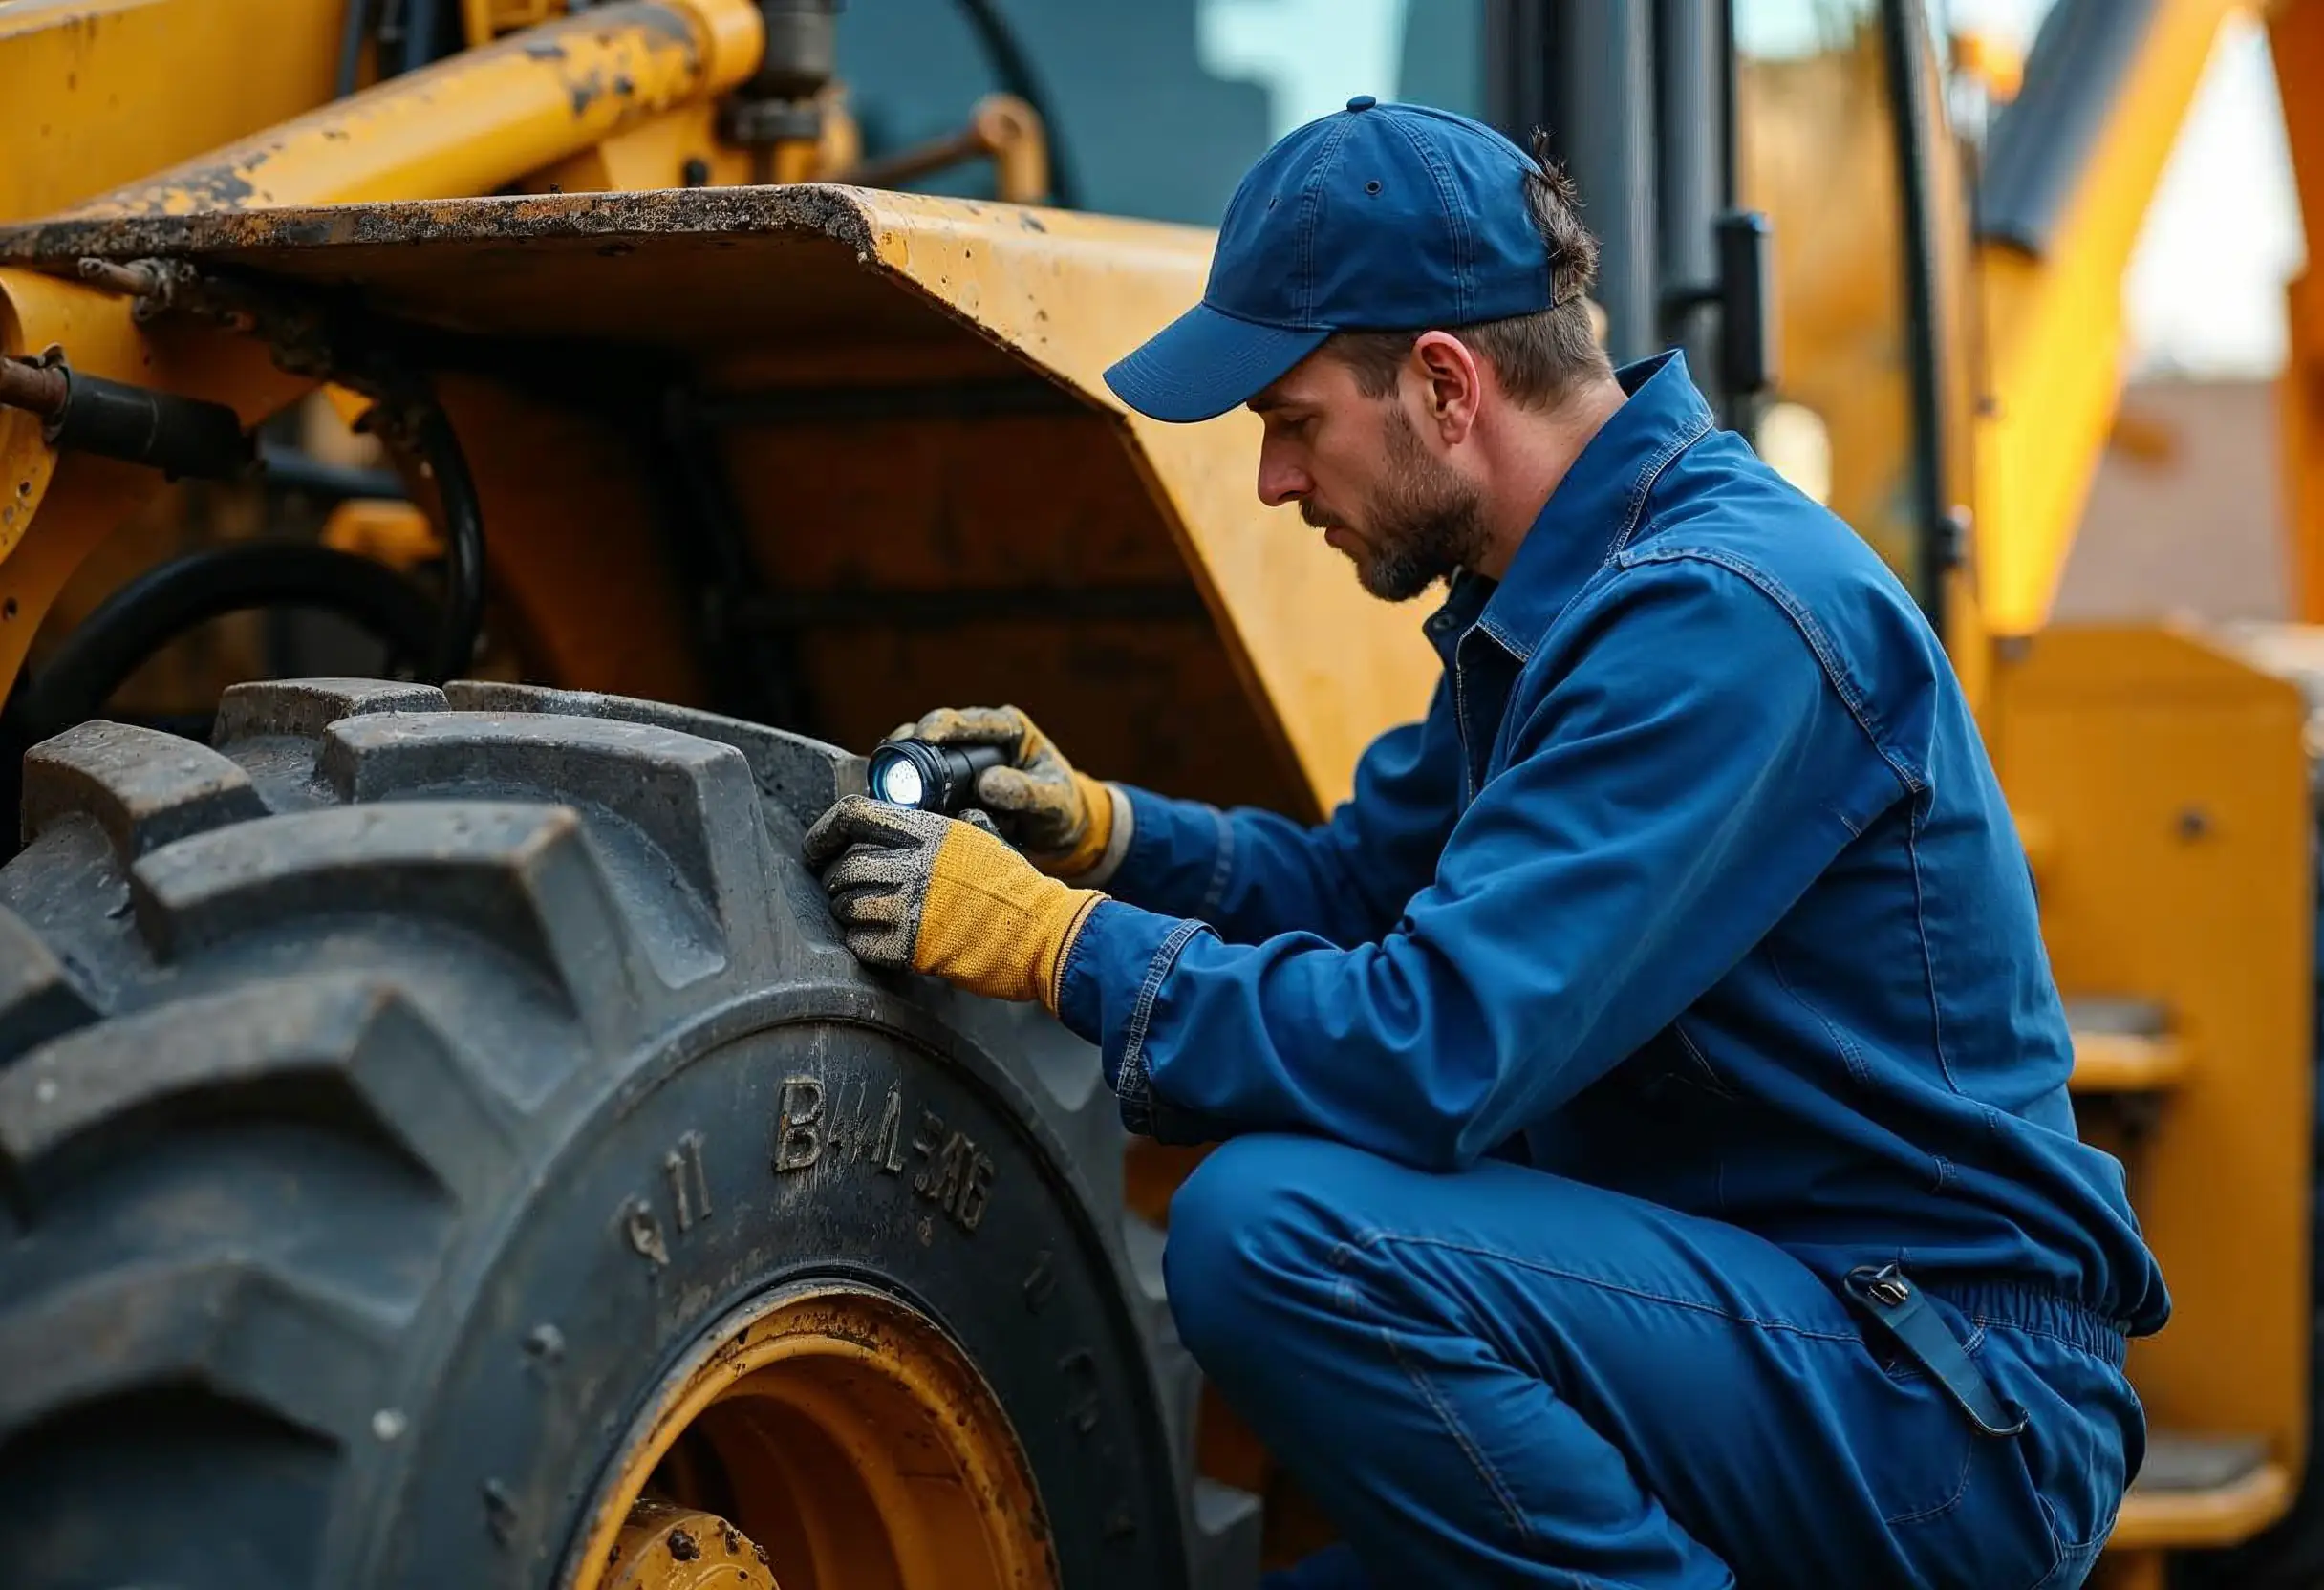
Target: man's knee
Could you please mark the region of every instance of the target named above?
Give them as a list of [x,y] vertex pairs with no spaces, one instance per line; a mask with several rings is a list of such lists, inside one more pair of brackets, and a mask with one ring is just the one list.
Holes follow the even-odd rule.
[[1172,1308],[1183,1342],[1216,1375],[1219,1363],[1258,1338],[1279,1344],[1286,1318],[1327,1301],[1338,1273],[1332,1257],[1349,1230],[1333,1189],[1345,1187],[1361,1151],[1310,1138],[1258,1134],[1232,1139],[1208,1155],[1175,1192],[1171,1207],[1164,1268]]

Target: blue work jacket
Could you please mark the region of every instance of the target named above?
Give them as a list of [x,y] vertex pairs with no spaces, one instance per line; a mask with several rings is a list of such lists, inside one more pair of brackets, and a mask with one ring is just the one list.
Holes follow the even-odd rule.
[[1714,424],[1679,355],[1622,370],[1626,398],[1559,484],[1499,583],[1464,574],[1426,627],[1446,669],[1424,720],[1385,733],[1362,757],[1352,797],[1322,827],[1130,791],[1134,837],[1069,956],[1061,1015],[1096,1044],[1130,1129],[1182,1142],[1264,1129],[1323,1135],[1424,1169],[1459,1170],[1492,1152],[1756,1232],[1827,1277],[1893,1258],[1926,1280],[2001,1278],[2047,1286],[2141,1333],[2161,1327],[2170,1304],[2111,1156],[2078,1140],[2067,1091],[2072,1043],[2039,930],[2028,862],[1954,672],[1912,597],[1859,537]]

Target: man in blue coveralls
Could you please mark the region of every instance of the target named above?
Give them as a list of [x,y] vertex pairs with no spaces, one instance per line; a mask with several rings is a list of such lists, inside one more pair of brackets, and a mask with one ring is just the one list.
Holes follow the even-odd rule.
[[2161,1328],[2169,1303],[2111,1158],[2077,1141],[2065,1089],[2072,1053],[2020,843],[1939,637],[1873,552],[1713,422],[1676,353],[1612,372],[1587,320],[1596,249],[1559,174],[1472,120],[1363,98],[1287,136],[1246,177],[1227,211],[1203,302],[1108,373],[1122,400],[1163,421],[1198,421],[1246,402],[1264,419],[1259,493],[1299,506],[1381,598],[1407,599],[1447,576],[1451,594],[1425,626],[1446,670],[1424,720],[1385,734],[1362,759],[1352,799],[1318,828],[1097,783],[1012,709],[934,712],[917,732],[1010,751],[979,790],[1015,849],[972,824],[851,797],[825,815],[807,842],[854,952],[1005,998],[1037,999],[1096,1044],[1129,1127],[1171,1141],[1220,1141],[1172,1206],[1169,1291],[1183,1337],[1208,1374],[1337,1523],[1346,1542],[1285,1576],[1294,1584],[2064,1588],[2083,1579],[2144,1450],[2143,1414],[2121,1372],[2125,1338]]

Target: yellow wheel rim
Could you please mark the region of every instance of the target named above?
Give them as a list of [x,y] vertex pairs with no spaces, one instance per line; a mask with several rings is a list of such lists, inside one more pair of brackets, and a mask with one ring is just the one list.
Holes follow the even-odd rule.
[[707,1542],[734,1590],[1037,1590],[1058,1583],[1046,1530],[1020,1445],[989,1386],[935,1321],[893,1296],[853,1283],[821,1282],[786,1289],[733,1314],[706,1335],[637,1425],[591,1513],[590,1535],[568,1575],[568,1590],[617,1590],[683,1583],[697,1560],[671,1558],[669,1530],[682,1529],[681,1550]]

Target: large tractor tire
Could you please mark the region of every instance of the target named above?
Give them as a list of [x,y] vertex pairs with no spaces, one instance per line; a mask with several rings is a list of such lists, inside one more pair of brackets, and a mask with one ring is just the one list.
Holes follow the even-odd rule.
[[683,709],[515,686],[322,680],[240,686],[222,704],[213,748],[137,727],[88,722],[32,748],[24,763],[24,849],[0,873],[0,1579],[21,1590],[119,1587],[770,1586],[790,1590],[1247,1585],[1258,1558],[1255,1504],[1191,1474],[1195,1380],[1160,1299],[1159,1237],[1123,1214],[1119,1127],[1088,1049],[1039,1014],[861,971],[838,942],[797,842],[856,764],[816,742]]

